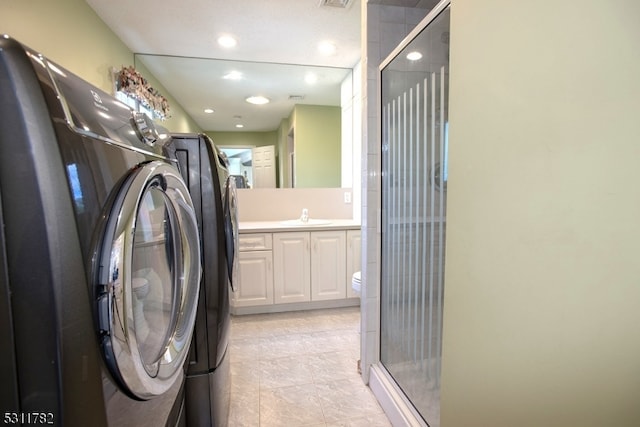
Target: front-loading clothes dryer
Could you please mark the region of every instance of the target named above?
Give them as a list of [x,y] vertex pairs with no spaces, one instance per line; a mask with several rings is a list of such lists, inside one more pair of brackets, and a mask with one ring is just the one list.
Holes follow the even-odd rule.
[[203,249],[203,274],[194,335],[190,353],[185,386],[185,412],[188,426],[226,426],[228,421],[230,398],[230,358],[227,351],[230,331],[230,312],[229,305],[230,291],[235,284],[237,267],[237,241],[238,233],[235,186],[221,153],[206,134],[172,134],[172,140],[167,147],[168,154],[178,161],[180,170],[189,187],[196,211]]
[[151,120],[9,37],[0,38],[0,252],[0,370],[1,376],[0,405],[6,420],[27,424],[46,422],[67,426],[156,426],[184,424],[183,399],[185,365],[193,333],[201,273],[201,253],[197,224],[191,196],[174,162],[163,154],[163,146],[169,138],[161,136]]

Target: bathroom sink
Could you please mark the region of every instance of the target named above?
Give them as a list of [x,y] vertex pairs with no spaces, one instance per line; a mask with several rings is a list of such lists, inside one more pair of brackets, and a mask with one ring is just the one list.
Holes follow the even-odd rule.
[[280,223],[284,225],[295,226],[313,226],[326,225],[331,224],[331,220],[315,219],[309,219],[305,222],[299,219],[295,219],[293,220],[289,220],[281,221]]

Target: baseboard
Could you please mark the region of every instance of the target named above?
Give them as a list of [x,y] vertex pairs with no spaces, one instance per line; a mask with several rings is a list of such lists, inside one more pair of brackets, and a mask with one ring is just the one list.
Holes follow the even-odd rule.
[[337,308],[357,306],[360,305],[360,298],[348,298],[346,299],[319,301],[304,302],[281,304],[266,305],[260,306],[238,307],[231,307],[231,314],[238,315],[273,313],[319,309]]

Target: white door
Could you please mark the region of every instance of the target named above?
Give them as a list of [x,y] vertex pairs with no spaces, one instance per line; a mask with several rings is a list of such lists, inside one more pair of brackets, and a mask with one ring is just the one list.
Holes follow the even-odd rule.
[[346,298],[346,285],[345,281],[346,269],[346,242],[346,235],[344,231],[319,231],[311,233],[311,244],[312,248],[311,261],[311,285],[312,301],[322,300],[341,299]]
[[261,146],[252,149],[253,188],[276,188],[276,174],[275,151],[275,146]]
[[97,252],[96,278],[97,314],[99,334],[106,364],[113,377],[126,392],[140,399],[149,399],[163,394],[177,381],[182,378],[184,362],[188,353],[195,320],[201,273],[201,254],[197,224],[189,192],[176,168],[166,163],[154,161],[133,170],[113,198]]
[[306,302],[310,300],[310,238],[308,232],[289,232],[285,233],[273,233],[274,282],[274,303]]

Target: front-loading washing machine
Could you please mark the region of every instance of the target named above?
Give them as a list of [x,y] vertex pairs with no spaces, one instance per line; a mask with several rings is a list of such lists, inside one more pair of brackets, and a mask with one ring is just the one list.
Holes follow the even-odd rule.
[[144,426],[185,425],[183,398],[186,360],[191,342],[199,292],[201,248],[192,199],[174,161],[164,155],[164,145],[170,138],[162,135],[151,120],[8,36],[0,37],[0,265],[0,401],[5,421],[26,424],[43,423],[68,426]]

